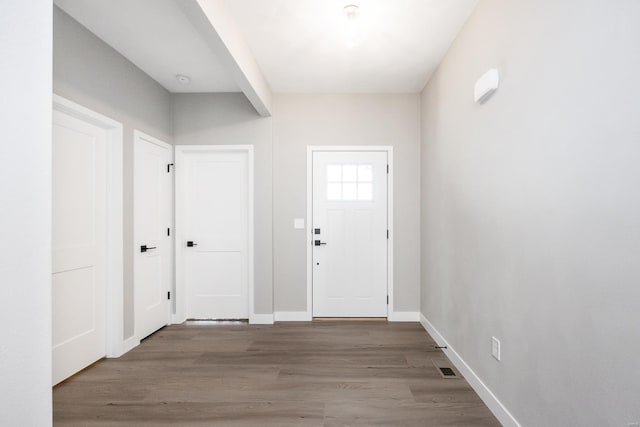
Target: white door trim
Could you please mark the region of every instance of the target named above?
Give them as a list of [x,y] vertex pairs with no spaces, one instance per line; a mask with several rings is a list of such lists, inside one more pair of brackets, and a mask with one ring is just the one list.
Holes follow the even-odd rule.
[[307,146],[307,211],[306,215],[307,227],[307,303],[305,320],[310,321],[313,316],[313,304],[312,297],[313,289],[312,260],[313,226],[312,220],[313,206],[313,152],[355,152],[359,151],[374,152],[386,152],[388,160],[389,167],[387,191],[388,193],[387,206],[387,218],[389,233],[389,238],[387,242],[387,289],[389,300],[387,318],[391,320],[394,316],[393,265],[394,232],[393,227],[393,146]]
[[247,153],[248,159],[248,219],[248,255],[249,275],[248,279],[249,311],[249,323],[264,323],[260,316],[255,314],[254,293],[254,145],[176,145],[174,154],[175,168],[175,219],[176,231],[174,240],[175,244],[175,312],[172,323],[183,323],[186,319],[186,289],[184,281],[184,262],[181,242],[185,241],[182,232],[184,220],[183,204],[184,196],[184,181],[185,177],[183,167],[185,154],[197,152],[240,152]]
[[[134,168],[138,154],[138,147],[139,141],[147,141],[164,148],[168,150],[169,156],[169,163],[173,163],[174,154],[172,145],[134,128]],[[174,261],[174,245],[172,244],[175,234],[175,229],[173,219],[173,209],[168,214],[168,220],[171,231],[168,255],[169,257],[169,268],[168,289],[172,296],[175,296],[174,283],[174,273],[173,269]],[[138,319],[135,311],[137,307],[135,299],[136,292],[135,287],[136,270],[138,257],[135,255],[139,249],[137,245],[139,241],[138,235],[138,231],[135,226],[136,210],[136,203],[135,184],[134,187],[134,193],[133,214],[134,222],[133,255],[134,301],[133,305],[134,309],[134,319]],[[169,309],[167,312],[167,324],[171,324],[173,310],[172,309],[172,302],[175,298],[171,298],[169,305]],[[139,342],[143,337],[140,336],[137,324],[134,324],[134,336]],[[173,182],[169,190],[169,198],[172,203],[174,199],[173,190]]]
[[91,123],[106,130],[107,136],[107,238],[106,285],[106,357],[118,357],[124,354],[123,317],[123,297],[124,293],[123,284],[123,124],[53,93],[53,109]]

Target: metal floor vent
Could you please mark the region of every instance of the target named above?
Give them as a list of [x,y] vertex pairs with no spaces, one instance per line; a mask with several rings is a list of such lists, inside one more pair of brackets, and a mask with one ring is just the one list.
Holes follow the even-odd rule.
[[460,378],[457,372],[451,366],[451,365],[448,359],[431,359],[433,364],[436,368],[438,372],[443,378],[452,379],[456,379]]
[[456,374],[451,368],[443,367],[438,368],[440,369],[441,375],[445,376],[446,377],[456,376]]

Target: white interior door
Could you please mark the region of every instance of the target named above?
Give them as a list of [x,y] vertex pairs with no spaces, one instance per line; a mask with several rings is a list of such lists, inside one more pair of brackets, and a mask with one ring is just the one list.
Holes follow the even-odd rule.
[[184,152],[181,162],[175,165],[182,178],[180,182],[182,222],[180,249],[184,262],[184,277],[186,296],[186,319],[247,319],[249,315],[249,186],[248,178],[249,156],[246,151],[204,151]]
[[387,317],[387,152],[313,152],[313,163],[313,317]]
[[107,227],[106,223],[107,153],[106,149],[107,135],[104,129],[59,111],[53,110],[53,215],[52,258],[53,276],[52,280],[53,350],[53,384],[56,384],[106,355],[105,327]]
[[134,165],[134,223],[135,237],[134,258],[135,322],[136,335],[140,340],[169,323],[169,296],[171,268],[171,176],[168,165],[172,162],[171,148],[168,144],[136,131],[134,143],[135,158]]

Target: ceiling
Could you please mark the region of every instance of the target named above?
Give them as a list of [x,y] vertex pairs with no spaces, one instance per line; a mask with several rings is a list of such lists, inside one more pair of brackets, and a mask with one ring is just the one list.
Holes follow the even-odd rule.
[[[277,93],[414,93],[421,91],[473,9],[477,0],[225,0],[228,9],[236,21],[273,91]],[[346,20],[342,8],[349,3],[358,4],[360,15],[356,21],[357,29],[355,46],[347,47]]]
[[[176,0],[54,0],[55,4],[108,44],[171,92],[240,92],[239,88],[231,76],[182,11]],[[182,85],[176,78],[177,74],[187,75],[192,79],[189,85]]]
[[[416,93],[421,91],[473,9],[478,0],[201,0],[205,2],[222,2],[250,50],[274,93]],[[171,92],[239,92],[239,86],[220,60],[184,14],[178,0],[54,0],[56,4]],[[349,3],[357,3],[360,13],[355,23],[355,45],[347,46],[351,33],[342,9]],[[177,74],[188,75],[193,81],[188,85],[182,85],[176,79]]]

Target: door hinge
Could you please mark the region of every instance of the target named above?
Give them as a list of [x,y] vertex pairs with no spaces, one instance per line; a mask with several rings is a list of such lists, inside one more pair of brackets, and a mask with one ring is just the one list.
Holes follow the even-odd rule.
[[167,299],[170,300],[171,298],[171,292],[169,292],[171,291],[167,292]]
[[171,236],[170,232],[170,228],[167,228],[167,236]]
[[388,229],[387,230],[387,239],[389,239],[390,235],[390,233]]
[[387,306],[389,303],[389,297],[387,294]]
[[170,173],[171,171],[171,167],[174,166],[174,163],[171,163],[167,165],[167,173]]
[[388,163],[387,166],[387,174],[389,174],[389,169],[390,171],[389,165]]

